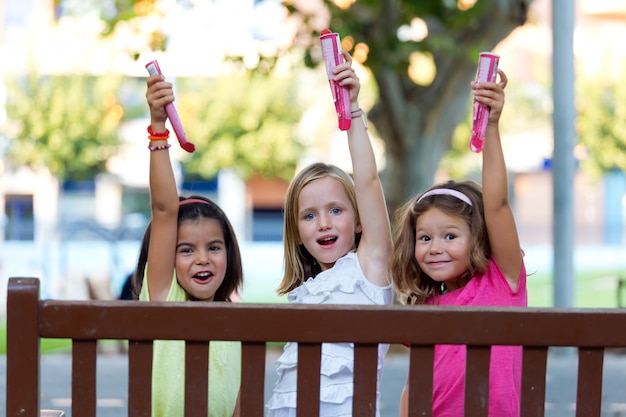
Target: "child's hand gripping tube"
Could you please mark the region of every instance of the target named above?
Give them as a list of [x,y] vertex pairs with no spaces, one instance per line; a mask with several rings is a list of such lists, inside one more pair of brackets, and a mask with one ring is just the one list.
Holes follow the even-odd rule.
[[341,86],[333,80],[334,76],[333,69],[344,61],[341,49],[339,35],[325,28],[321,33],[320,38],[325,65],[332,95],[337,113],[339,129],[344,131],[349,129],[351,125],[350,100],[349,90],[345,87]]
[[[179,117],[173,103],[168,103],[165,107],[166,112],[181,147],[186,151],[190,153],[194,152],[195,146],[190,142],[188,140]],[[156,60],[146,63],[146,68],[151,76],[158,74],[162,74],[160,69]]]
[[[470,149],[474,152],[478,153],[482,151],[484,142],[485,133],[488,121],[490,111],[489,107],[474,100],[473,106],[472,129],[470,139]],[[480,53],[476,77],[476,82],[496,82],[497,71],[499,60],[499,56],[491,53]]]

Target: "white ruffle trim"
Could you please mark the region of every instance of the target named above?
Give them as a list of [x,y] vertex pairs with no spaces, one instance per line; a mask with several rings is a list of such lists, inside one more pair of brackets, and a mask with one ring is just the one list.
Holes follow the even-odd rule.
[[288,295],[288,299],[290,303],[306,304],[322,304],[330,298],[333,293],[338,292],[346,294],[355,294],[358,292],[362,293],[366,298],[356,296],[353,303],[348,297],[341,297],[340,304],[371,304],[382,305],[390,303],[384,297],[385,290],[391,287],[379,287],[367,281],[361,270],[356,253],[351,252],[339,259],[331,269],[322,272],[314,278],[310,277],[303,284],[291,291]]
[[[321,371],[321,375],[328,377],[347,371],[348,375],[352,375],[354,371],[354,367],[353,344],[349,343],[322,343]],[[283,374],[289,370],[297,370],[297,343],[290,343],[285,346],[283,354],[276,360],[278,377],[278,381],[282,380]]]
[[[361,270],[356,253],[352,252],[338,260],[333,267],[308,280],[288,294],[288,301],[293,304],[322,304],[383,305],[392,303],[392,286],[380,287],[369,282]],[[352,406],[354,365],[353,343],[323,343],[322,348],[320,386],[320,410],[324,410],[324,417],[351,416]],[[266,406],[273,417],[272,410],[280,410],[277,415],[289,415],[291,409],[295,409],[297,403],[295,381],[297,370],[297,343],[290,342],[285,346],[283,354],[276,360],[278,381],[273,393]],[[383,345],[379,350],[379,375],[382,367],[382,359],[389,345]]]
[[[353,393],[353,387],[352,383],[343,384],[333,385],[320,388],[320,402],[323,403],[335,405],[339,405],[350,399],[350,409]],[[283,392],[277,392],[276,389],[266,405],[269,411],[284,408],[295,408],[297,403],[297,396],[295,391]]]

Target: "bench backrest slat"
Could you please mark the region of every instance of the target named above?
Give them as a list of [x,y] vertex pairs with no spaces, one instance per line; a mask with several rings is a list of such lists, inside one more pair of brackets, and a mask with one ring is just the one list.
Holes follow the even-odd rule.
[[[297,388],[306,387],[307,395],[297,395],[297,409],[299,413],[298,417],[319,417],[320,381],[320,360],[322,347],[320,343],[298,343],[298,355]],[[298,389],[299,393],[305,392]]]
[[262,416],[264,412],[264,387],[265,375],[266,343],[250,342],[242,342],[242,374],[240,391],[247,393],[240,398],[241,406],[241,415],[248,416]]
[[465,416],[480,417],[488,417],[489,379],[484,377],[489,375],[489,371],[491,352],[491,346],[476,346],[472,345],[467,347],[466,352],[465,402]]
[[151,395],[152,373],[153,341],[138,341],[130,340],[128,348],[128,415],[135,417],[151,417]]
[[354,378],[353,415],[367,417],[376,417],[376,412],[377,372],[378,348],[378,344],[355,344],[354,349],[354,361],[355,363]]
[[434,346],[412,346],[410,350],[410,358],[408,375],[409,387],[419,387],[419,389],[410,389],[409,394],[409,417],[415,417],[421,416],[426,417],[432,417],[432,411],[433,372],[434,356]]
[[96,385],[97,355],[97,340],[82,340],[74,339],[72,345],[72,414],[77,416],[86,417],[96,417],[96,398],[97,400]]
[[598,348],[580,348],[578,354],[579,361],[578,370],[577,401],[576,410],[576,417],[593,416],[601,416],[602,384],[604,349]]
[[209,358],[209,344],[200,342],[186,342],[185,347],[185,417],[191,417],[201,415],[207,415],[208,394],[209,384],[208,380]]
[[520,415],[527,417],[543,417],[545,412],[545,395],[548,347],[525,347],[523,351],[522,366],[522,382],[521,411]]

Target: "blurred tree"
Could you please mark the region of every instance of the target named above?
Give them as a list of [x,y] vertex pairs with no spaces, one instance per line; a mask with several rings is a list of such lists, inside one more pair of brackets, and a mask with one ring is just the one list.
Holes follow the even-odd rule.
[[[312,67],[320,63],[321,57],[318,35],[326,27],[342,34],[343,48],[351,52],[354,58],[371,70],[379,91],[379,99],[368,115],[386,144],[387,163],[383,179],[390,207],[395,207],[407,197],[431,185],[441,158],[450,147],[456,126],[465,119],[469,111],[470,82],[475,76],[478,52],[491,50],[515,28],[526,22],[530,0],[283,0],[297,31],[289,48],[305,50],[305,62]],[[116,13],[106,16],[112,31],[118,21],[158,13],[159,0],[115,0]],[[164,45],[164,38],[153,36],[158,42],[152,42],[152,48]]]
[[122,108],[113,92],[117,91],[121,81],[118,77],[103,76],[95,77],[80,75],[40,77],[31,73],[26,79],[15,79],[8,83],[7,116],[11,121],[5,134],[10,140],[7,163],[15,168],[24,165],[37,169],[46,168],[61,181],[93,180],[97,174],[104,171],[108,158],[116,154],[118,145],[117,128],[124,113]]
[[186,132],[196,146],[196,151],[185,160],[184,165],[187,179],[200,178],[213,178],[221,168],[233,168],[243,179],[255,174],[266,177],[290,180],[304,148],[294,137],[295,128],[301,116],[302,106],[297,100],[294,77],[276,77],[247,72],[241,75],[225,76],[213,79],[205,78],[178,78],[176,82],[177,94],[182,99],[177,102],[178,111],[184,122]]
[[[514,136],[524,132],[532,132],[538,136],[545,131],[547,137],[552,131],[552,100],[549,82],[540,80],[540,74],[534,75],[531,82],[519,83],[514,82],[509,84],[506,89],[506,105],[500,119],[500,131],[502,136]],[[440,167],[454,179],[463,179],[473,176],[475,180],[480,181],[481,159],[476,157],[469,151],[468,146],[472,122],[472,113],[468,112],[464,121],[458,125],[454,133],[451,147],[441,160]],[[468,107],[471,106],[471,97],[468,102]],[[505,154],[507,151],[507,144],[505,144]]]
[[584,146],[584,152],[578,156],[582,158],[582,166],[597,178],[603,174],[615,170],[626,171],[626,74],[622,74],[620,79],[612,79],[608,77],[592,77],[580,80],[578,86],[579,90],[577,107],[578,111],[577,126],[580,144]]
[[457,125],[465,120],[469,112],[470,82],[475,76],[478,54],[482,51],[490,51],[514,29],[526,21],[528,8],[532,0],[441,0],[433,1],[395,0],[323,0],[329,11],[330,20],[319,19],[320,12],[311,11],[310,0],[294,0],[290,8],[293,15],[298,16],[305,26],[298,34],[299,43],[310,45],[307,51],[308,60],[313,63],[320,61],[317,35],[327,25],[342,35],[344,49],[350,50],[354,58],[361,62],[371,70],[378,87],[379,99],[368,115],[386,144],[387,163],[384,178],[385,188],[390,207],[395,207],[409,196],[421,191],[432,184],[435,172],[443,155],[451,146],[453,135]]

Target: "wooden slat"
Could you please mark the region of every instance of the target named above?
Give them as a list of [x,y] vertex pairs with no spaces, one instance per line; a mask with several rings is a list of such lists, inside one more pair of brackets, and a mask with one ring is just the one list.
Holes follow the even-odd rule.
[[432,417],[432,411],[433,374],[434,358],[434,346],[410,346],[410,364],[408,377],[409,387],[409,394],[408,398],[409,404],[409,417]]
[[72,414],[77,416],[86,417],[96,417],[96,401],[97,397],[96,384],[97,358],[97,340],[78,340],[74,339],[72,346]]
[[376,417],[377,368],[378,358],[378,344],[354,344],[354,377],[353,416],[372,417]]
[[523,349],[522,370],[522,376],[521,415],[527,417],[543,417],[545,414],[545,396],[548,347],[528,347]]
[[209,344],[206,342],[186,342],[185,349],[185,403],[184,408],[186,417],[201,416],[207,415],[210,404],[208,404],[208,393],[209,385],[208,380],[209,358]]
[[488,417],[489,389],[489,373],[491,346],[467,346],[466,363],[465,394],[465,417]]
[[264,388],[266,343],[242,343],[242,372],[240,394],[241,417],[253,417],[262,416],[264,412]]
[[305,395],[297,395],[297,413],[298,417],[319,417],[320,395],[320,379],[321,357],[321,343],[298,343],[297,391]]
[[129,383],[128,390],[128,415],[135,417],[151,417],[151,397],[152,375],[153,341],[129,341],[128,360],[128,379]]
[[6,401],[6,416],[35,417],[39,417],[40,363],[40,347],[38,316],[39,290],[39,280],[35,278],[10,278],[8,285],[7,310],[7,353],[6,364],[7,368]]
[[595,348],[596,349],[581,348],[578,353],[579,362],[578,369],[578,381],[577,394],[576,417],[601,416],[602,382],[604,350]]
[[[317,343],[323,333],[325,342],[373,344],[377,343],[442,344],[552,346],[606,347],[622,347],[626,344],[624,334],[613,329],[626,327],[626,313],[617,309],[547,309],[531,308],[410,306],[278,305],[235,303],[166,303],[154,302],[130,303],[122,301],[41,301],[40,336],[57,338],[146,340],[167,339],[206,341],[206,333],[216,340],[233,340],[257,342],[276,341],[290,341],[306,343]],[[308,323],[301,328],[293,328],[292,322]],[[401,329],[388,323],[403,323],[406,327]],[[333,323],[332,332],[325,328],[325,323]]]

